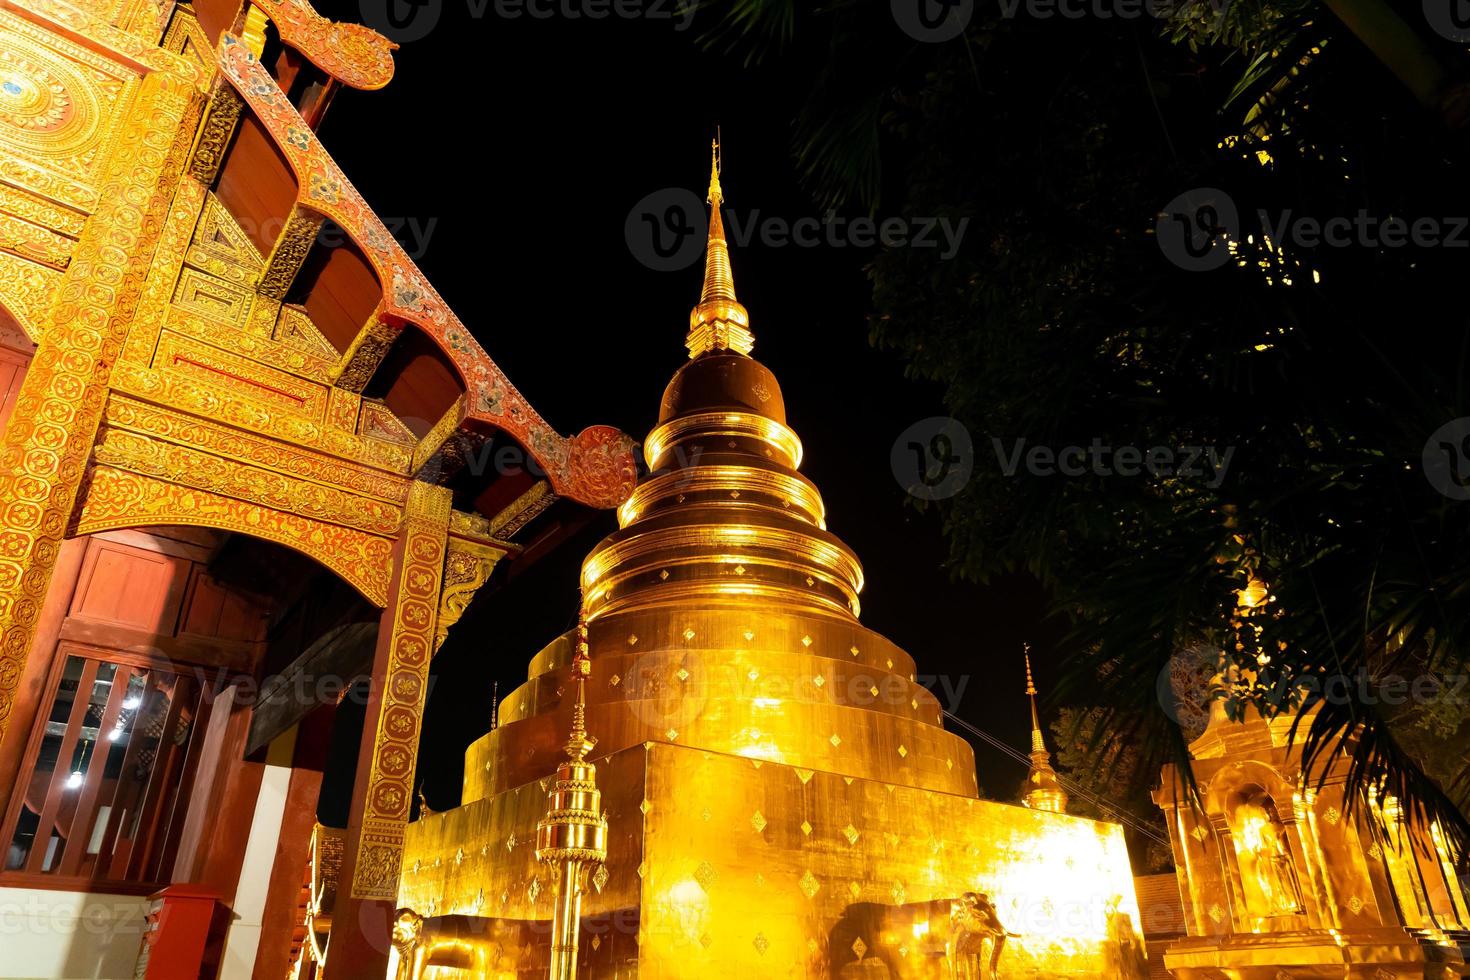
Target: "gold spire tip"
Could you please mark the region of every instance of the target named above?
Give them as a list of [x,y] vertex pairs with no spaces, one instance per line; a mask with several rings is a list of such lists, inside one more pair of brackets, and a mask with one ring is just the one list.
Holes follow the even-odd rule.
[[754,340],[749,328],[749,314],[736,298],[728,249],[721,214],[721,206],[724,200],[720,177],[723,160],[721,139],[717,127],[717,135],[711,142],[711,161],[708,200],[710,206],[704,280],[700,300],[691,312],[689,332],[685,343],[691,359],[712,352],[727,352],[748,356],[753,348]]
[[716,205],[724,199],[719,179],[721,167],[721,147],[718,126],[717,128],[717,136],[711,140],[711,162],[710,179],[707,197],[707,203]]
[[1034,697],[1037,693],[1034,683],[1029,657],[1029,643],[1023,643],[1023,654],[1025,662],[1026,676],[1027,686],[1026,693],[1030,696]]

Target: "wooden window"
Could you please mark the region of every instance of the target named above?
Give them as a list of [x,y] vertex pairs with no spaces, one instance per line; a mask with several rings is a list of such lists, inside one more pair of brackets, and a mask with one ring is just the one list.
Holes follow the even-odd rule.
[[0,883],[82,887],[83,881],[151,887],[169,881],[205,727],[207,673],[179,669],[147,657],[61,643],[41,715],[38,719],[0,836],[7,848]]

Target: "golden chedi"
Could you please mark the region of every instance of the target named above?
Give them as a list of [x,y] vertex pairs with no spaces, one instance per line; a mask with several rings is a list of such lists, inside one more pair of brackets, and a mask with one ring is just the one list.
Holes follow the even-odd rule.
[[[578,715],[596,740],[597,782],[607,823],[606,860],[591,873],[581,910],[576,969],[592,977],[787,976],[950,976],[952,914],[967,893],[984,894],[1008,931],[1003,968],[1102,978],[1111,937],[1138,919],[1122,829],[1114,825],[980,800],[971,747],[944,729],[941,705],[917,680],[913,658],[857,621],[863,570],[855,554],[825,526],[822,497],[800,471],[802,444],[787,423],[780,387],[770,371],[754,359],[749,315],[737,299],[720,212],[723,195],[715,163],[703,291],[689,321],[689,360],[670,381],[644,450],[651,472],[619,510],[620,528],[595,548],[582,566],[582,590],[592,671]],[[574,635],[567,634],[533,657],[526,682],[500,702],[499,725],[466,752],[463,805],[410,825],[399,905],[426,919],[412,962],[490,977],[548,969],[558,870],[535,860],[537,835],[581,686]]]

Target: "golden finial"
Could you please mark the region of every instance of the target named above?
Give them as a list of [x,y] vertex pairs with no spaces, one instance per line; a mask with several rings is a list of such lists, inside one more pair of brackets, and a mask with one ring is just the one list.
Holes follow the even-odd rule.
[[578,620],[576,649],[572,663],[572,672],[577,684],[577,697],[573,710],[572,728],[566,747],[568,756],[574,763],[581,763],[596,744],[596,739],[587,735],[585,715],[585,682],[591,671],[591,663],[588,651],[588,629],[584,613]]
[[492,687],[492,715],[490,725],[492,731],[498,728],[499,724],[498,713],[498,680],[493,682]]
[[586,733],[585,706],[585,682],[591,671],[585,606],[579,615],[575,653],[570,667],[578,685],[571,730],[566,747],[568,759],[559,765],[548,796],[546,816],[538,822],[535,853],[538,861],[556,866],[558,898],[553,910],[549,980],[574,980],[577,974],[581,903],[587,870],[606,862],[608,825],[596,784],[596,766],[585,758],[597,742]]
[[710,206],[705,272],[700,302],[690,313],[690,329],[685,342],[691,359],[710,352],[750,355],[754,342],[749,326],[748,313],[736,298],[721,210],[724,199],[720,178],[723,160],[722,144],[718,134],[711,144],[711,172],[707,198]]
[[723,199],[722,189],[719,180],[721,161],[720,155],[721,150],[718,126],[717,135],[711,142],[711,164],[710,181],[707,196],[707,202],[717,207]]

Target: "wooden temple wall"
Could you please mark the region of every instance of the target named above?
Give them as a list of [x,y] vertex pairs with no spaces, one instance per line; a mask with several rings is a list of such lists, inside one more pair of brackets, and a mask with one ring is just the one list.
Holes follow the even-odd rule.
[[[248,575],[220,578],[221,554],[234,553],[236,569],[308,566],[347,584],[378,625],[376,646],[361,666],[370,683],[343,861],[337,921],[349,925],[335,977],[380,976],[410,810],[429,660],[499,560],[524,550],[510,540],[551,506],[613,508],[636,479],[630,438],[600,425],[569,438],[551,430],[465,329],[336,166],[314,131],[337,89],[382,87],[392,76],[391,44],[368,29],[325,21],[300,0],[0,0],[0,45],[13,69],[0,102],[0,799],[7,860],[0,870],[0,912],[22,924],[11,967],[33,976],[132,976],[146,894],[169,884],[205,887],[230,908],[235,922],[211,954],[220,977],[283,976],[300,941],[300,888],[332,705],[305,704],[262,733],[254,698],[312,638],[282,653],[270,632],[313,585],[308,574],[253,588]],[[465,461],[493,439],[518,444],[545,476],[483,472]],[[551,532],[527,546],[544,552]]]

